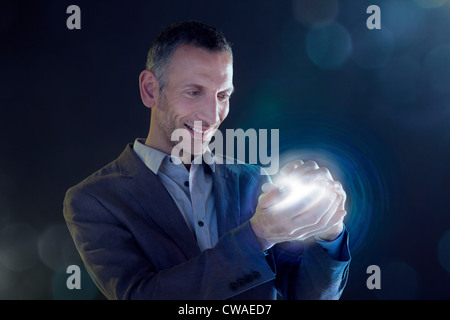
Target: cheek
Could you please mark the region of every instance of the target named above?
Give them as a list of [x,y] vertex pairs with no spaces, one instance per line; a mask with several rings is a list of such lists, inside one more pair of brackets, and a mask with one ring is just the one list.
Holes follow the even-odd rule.
[[180,98],[182,99],[175,99],[173,102],[173,108],[174,112],[183,117],[184,116],[188,115],[194,112],[202,105],[188,99],[184,99]]
[[176,99],[172,99],[174,100],[167,101],[166,108],[167,113],[170,114],[171,122],[175,125],[179,125],[178,121],[179,122],[182,122],[184,118],[188,117],[190,112],[191,112],[192,106],[188,105],[190,104],[185,102],[187,101],[181,101]]
[[229,103],[227,103],[226,106],[223,107],[219,112],[219,114],[220,122],[224,121],[227,116],[229,112]]

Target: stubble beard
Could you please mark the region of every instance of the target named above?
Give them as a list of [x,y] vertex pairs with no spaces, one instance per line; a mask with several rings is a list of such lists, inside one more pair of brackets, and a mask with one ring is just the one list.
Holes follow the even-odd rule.
[[[167,100],[165,96],[162,97],[159,107],[151,111],[154,112],[157,119],[156,123],[162,135],[166,145],[170,146],[170,151],[179,146],[180,141],[172,141],[172,136],[173,132],[177,129],[182,129],[188,131],[184,124],[190,122],[187,120],[182,118],[178,118],[169,110],[173,110],[172,109]],[[194,152],[194,141],[192,137],[189,142],[190,146],[191,147],[183,149],[183,153],[186,150],[191,150],[190,154],[191,158],[198,156]],[[202,142],[202,147],[201,153],[205,153],[204,152],[209,143],[209,141]]]

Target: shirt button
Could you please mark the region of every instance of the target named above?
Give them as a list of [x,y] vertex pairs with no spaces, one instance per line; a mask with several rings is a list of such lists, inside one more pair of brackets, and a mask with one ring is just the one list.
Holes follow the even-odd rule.
[[185,181],[184,184],[186,187],[189,186],[189,181]]
[[205,226],[204,225],[204,222],[202,221],[198,221],[198,225],[201,227]]

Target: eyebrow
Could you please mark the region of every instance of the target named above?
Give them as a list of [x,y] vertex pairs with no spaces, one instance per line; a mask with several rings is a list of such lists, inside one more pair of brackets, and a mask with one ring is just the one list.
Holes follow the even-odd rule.
[[[206,88],[204,86],[194,83],[187,83],[187,84],[183,86],[183,88],[194,87],[200,89]],[[230,94],[234,92],[235,90],[234,86],[232,84],[232,86],[224,90],[220,90],[223,91],[228,91]]]

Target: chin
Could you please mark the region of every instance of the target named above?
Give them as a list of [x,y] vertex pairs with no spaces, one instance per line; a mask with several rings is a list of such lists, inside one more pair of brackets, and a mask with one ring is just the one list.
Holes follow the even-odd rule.
[[205,152],[208,145],[209,145],[209,141],[207,142],[197,142],[197,144],[199,145],[195,146],[196,142],[192,141],[191,146],[191,155],[194,157],[201,155]]

